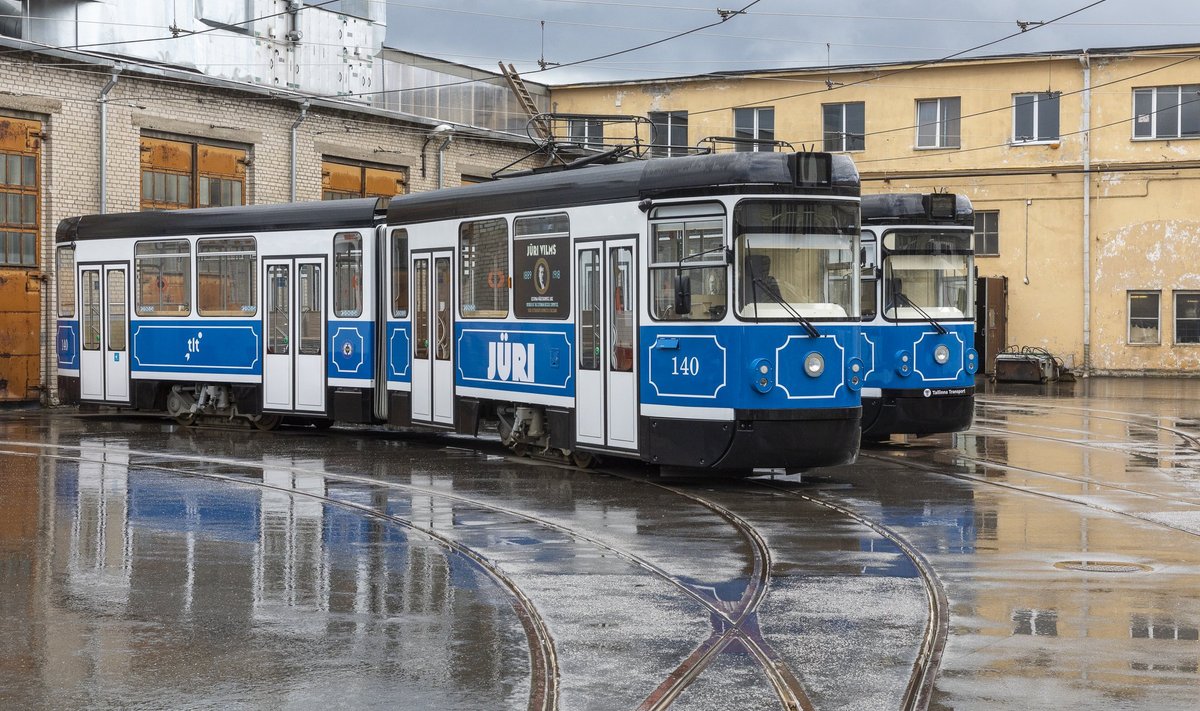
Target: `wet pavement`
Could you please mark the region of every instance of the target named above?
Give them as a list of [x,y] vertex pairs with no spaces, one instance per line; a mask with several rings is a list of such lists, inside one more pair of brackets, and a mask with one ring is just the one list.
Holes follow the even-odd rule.
[[493,441],[384,431],[189,429],[152,417],[27,410],[0,414],[0,708],[120,707],[522,709],[727,709],[772,708],[859,709],[1196,708],[1200,674],[1200,381],[1090,379],[1079,383],[981,392],[972,431],[867,448],[855,465],[791,476],[727,483],[684,484],[656,479],[638,465],[587,471],[510,457]]

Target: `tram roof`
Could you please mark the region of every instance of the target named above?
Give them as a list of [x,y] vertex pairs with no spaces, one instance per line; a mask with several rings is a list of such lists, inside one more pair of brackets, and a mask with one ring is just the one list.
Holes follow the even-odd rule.
[[387,198],[364,198],[358,199],[242,206],[87,215],[63,220],[57,228],[56,242],[111,238],[159,237],[243,232],[260,233],[276,231],[351,228],[369,228],[381,222],[386,213]]
[[903,193],[865,194],[861,199],[861,211],[863,225],[889,223],[974,225],[973,205],[968,197],[962,194],[941,194],[944,198],[954,198],[954,213],[952,217],[944,214],[937,214],[938,208],[932,206],[931,196],[939,194]]
[[757,192],[787,194],[806,192],[857,197],[861,191],[858,173],[850,157],[832,154],[829,184],[822,186],[797,184],[792,172],[796,157],[804,154],[755,152],[736,152],[723,154],[679,157],[594,166],[501,179],[493,182],[394,197],[388,209],[388,225],[397,225],[534,210],[544,210],[648,199]]

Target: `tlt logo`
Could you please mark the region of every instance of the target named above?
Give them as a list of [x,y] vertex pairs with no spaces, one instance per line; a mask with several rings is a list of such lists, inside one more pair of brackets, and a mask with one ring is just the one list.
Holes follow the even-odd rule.
[[510,343],[508,333],[502,333],[499,342],[488,342],[488,362],[487,379],[492,380],[519,382],[534,382],[534,344]]

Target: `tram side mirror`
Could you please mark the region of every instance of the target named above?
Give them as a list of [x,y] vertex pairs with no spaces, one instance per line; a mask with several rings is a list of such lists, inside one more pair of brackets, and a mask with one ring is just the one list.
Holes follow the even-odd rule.
[[689,314],[691,310],[691,294],[690,276],[678,272],[675,277],[674,302],[674,312],[677,314]]

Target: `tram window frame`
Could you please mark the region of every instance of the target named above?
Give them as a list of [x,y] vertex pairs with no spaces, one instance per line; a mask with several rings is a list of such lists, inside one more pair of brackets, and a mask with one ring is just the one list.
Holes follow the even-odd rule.
[[973,239],[974,255],[978,257],[996,257],[1000,256],[999,245],[999,210],[975,210],[974,215],[974,235]]
[[822,105],[822,116],[824,140],[824,151],[829,152],[860,152],[865,150],[865,102],[828,103]]
[[[1200,291],[1190,290],[1175,290],[1173,294],[1173,321],[1174,345],[1200,345]],[[1186,309],[1188,316],[1180,316],[1185,310],[1182,304],[1183,299],[1191,301],[1190,308]],[[1186,330],[1186,336],[1180,336]],[[1182,324],[1186,328],[1181,328]]]
[[401,228],[392,230],[389,236],[389,244],[391,263],[391,276],[390,280],[392,292],[390,306],[390,310],[392,318],[407,318],[409,314],[409,237],[406,229]]
[[103,322],[101,290],[101,269],[97,267],[81,270],[81,308],[80,319],[81,333],[80,338],[82,351],[96,351],[101,350]]
[[878,272],[879,258],[879,244],[873,232],[863,230],[860,236],[860,253],[862,257],[860,267],[860,316],[863,321],[873,321],[879,313],[879,276]]
[[[511,289],[508,221],[504,218],[491,218],[487,219],[462,222],[459,228],[459,256],[460,264],[459,313],[463,319],[506,319],[511,311]],[[489,290],[503,294],[503,309],[498,299],[487,309],[479,309],[477,294]],[[494,262],[485,269],[480,269],[476,264],[476,260],[500,256],[503,262]],[[484,247],[490,248],[487,254],[479,255]]]
[[56,248],[56,289],[57,315],[61,318],[74,318],[76,311],[75,246],[65,245]]
[[[1127,345],[1136,346],[1148,345],[1153,346],[1161,345],[1161,290],[1128,290],[1127,295]],[[1143,314],[1135,315],[1135,298],[1149,298],[1153,298],[1154,313],[1153,317]],[[1134,341],[1134,331],[1135,327],[1146,332],[1144,339]],[[1153,329],[1153,340],[1149,340],[1149,329]],[[1135,321],[1142,323],[1135,326]]]
[[[197,314],[202,317],[256,317],[258,312],[257,297],[257,240],[251,236],[201,238],[196,241]],[[246,298],[239,303],[226,303],[226,308],[206,303],[206,290],[202,282],[202,276],[216,276],[220,285],[241,283],[241,290]],[[206,273],[204,269],[207,263],[217,266],[214,272]],[[248,245],[250,249],[237,249]],[[223,288],[216,293],[226,293]]]
[[[1012,143],[1018,145],[1058,143],[1060,139],[1061,91],[1017,93],[1013,95]],[[1019,135],[1024,123],[1032,134],[1025,136]]]
[[[651,318],[656,321],[722,321],[729,313],[729,297],[728,220],[724,205],[716,204],[667,206],[657,208],[651,213],[649,281]],[[675,314],[676,277],[688,276],[692,309],[686,314]],[[673,234],[669,243],[664,241],[665,233]],[[697,290],[693,285],[707,288]]]
[[[922,150],[961,149],[961,97],[936,97],[938,98],[916,99],[916,138],[915,149]],[[922,107],[933,106],[934,116],[932,121],[922,121]],[[932,132],[926,129],[932,126]],[[949,115],[953,108],[953,116]],[[932,137],[932,143],[927,141]]]
[[[339,232],[333,236],[333,317],[338,318],[359,318],[363,312],[363,281],[364,277],[363,262],[364,241],[361,232]],[[341,249],[346,245],[350,245],[349,249]]]
[[[192,311],[192,246],[188,239],[168,239],[166,240],[145,240],[136,242],[134,246],[134,266],[136,286],[135,293],[136,317],[159,317],[176,318],[190,316]],[[174,311],[165,311],[159,310],[164,302],[160,301],[158,305],[144,303],[144,289],[152,276],[159,291],[167,291],[167,283],[164,274],[182,275],[181,293],[182,300],[174,305],[180,307]],[[181,260],[178,271],[165,272],[163,266],[155,262],[167,262],[171,260]],[[169,252],[164,251],[167,246],[184,246],[184,251]],[[152,264],[156,270],[153,275],[149,271]],[[141,253],[144,248],[147,252]]]
[[[1200,97],[1200,84],[1185,84],[1133,88],[1132,93],[1132,140],[1171,140],[1200,138],[1200,101],[1193,100],[1183,101],[1184,94],[1190,94]],[[1169,101],[1174,100],[1174,104],[1163,104],[1164,100]]]
[[[513,261],[512,309],[516,318],[524,320],[566,320],[571,315],[570,242],[570,220],[568,214],[560,213],[515,217],[513,223]],[[544,289],[537,286],[544,280]]]

